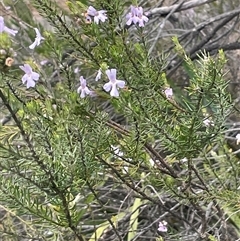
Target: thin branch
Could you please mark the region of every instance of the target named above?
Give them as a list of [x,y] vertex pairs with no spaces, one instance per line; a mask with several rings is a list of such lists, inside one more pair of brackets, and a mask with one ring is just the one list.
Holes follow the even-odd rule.
[[185,3],[175,4],[171,6],[167,7],[166,6],[164,7],[155,8],[149,11],[147,15],[149,17],[156,14],[165,15],[169,14],[170,12],[174,10],[174,11],[178,12],[189,9],[195,7],[200,6],[204,4],[210,3],[215,1],[217,0],[193,0]]
[[[200,32],[203,28],[212,23],[218,21],[222,19],[225,19],[217,25],[211,32],[208,36],[195,46],[189,51],[186,52],[186,54],[190,56],[190,59],[193,54],[193,57],[196,53],[198,51],[207,43],[208,43],[215,34],[220,29],[235,17],[239,15],[240,13],[240,7],[239,9],[222,14],[212,18],[202,23],[201,23],[195,27],[190,31],[186,34],[190,34],[191,31],[196,33]],[[167,75],[168,78],[172,76],[182,63],[184,61],[181,59],[179,60],[178,60],[174,67],[171,69]]]
[[152,55],[151,54],[155,46],[158,41],[159,38],[166,23],[166,22],[171,16],[175,11],[176,13],[178,9],[180,9],[183,4],[184,0],[179,4],[175,6],[177,7],[175,8],[173,8],[163,21],[162,24],[160,21],[159,26],[159,30],[156,37],[155,38],[155,39],[148,52],[148,55]]

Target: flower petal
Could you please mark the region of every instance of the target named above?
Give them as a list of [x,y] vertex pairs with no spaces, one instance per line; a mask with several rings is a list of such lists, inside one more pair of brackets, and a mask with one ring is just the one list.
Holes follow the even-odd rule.
[[45,38],[41,36],[41,35],[40,31],[36,28],[34,28],[36,35],[35,41],[29,46],[30,49],[34,49],[36,46],[40,45],[42,39],[43,41]]
[[99,17],[100,16],[94,16],[94,23],[99,24],[99,19],[100,21]]
[[80,93],[82,89],[81,85],[79,88],[78,86],[77,93]]
[[40,75],[38,73],[34,72],[33,71],[31,76],[33,80],[37,81],[39,79]]
[[126,25],[129,25],[127,26],[131,25],[133,20],[131,16],[131,19],[130,17],[126,23]]
[[120,88],[124,88],[125,84],[125,81],[121,80],[117,80],[116,83],[116,85]]
[[138,18],[140,17],[134,16],[133,15],[132,20],[134,24],[138,23],[140,19]]
[[36,83],[35,82],[32,78],[28,78],[27,81],[27,87],[26,85],[27,88],[34,87],[35,87]]
[[35,40],[29,47],[30,49],[34,49],[37,45],[37,41]]
[[25,84],[28,78],[28,75],[26,73],[22,78],[22,83]]
[[91,92],[88,87],[87,88],[86,86],[84,90],[87,95],[89,95]]
[[88,87],[87,87],[83,89],[82,87],[80,97],[83,98],[87,96],[85,95],[89,95],[91,92]]
[[101,15],[107,16],[104,14],[108,11],[104,10],[101,10],[97,12]]
[[105,22],[107,20],[107,16],[106,16],[102,14],[101,15],[100,13],[99,18],[102,22]]
[[95,81],[99,81],[97,80],[101,79],[101,75],[102,75],[101,69],[99,69],[96,76]]
[[14,36],[19,32],[16,30],[11,29],[5,26],[4,27],[4,31]]
[[114,82],[116,79],[116,69],[110,69],[106,70],[106,73],[109,79],[109,80]]
[[83,76],[80,76],[80,81],[82,88],[85,88],[86,86],[86,78],[85,80]]
[[1,15],[0,17],[0,32],[1,34],[4,30],[4,19]]
[[80,97],[83,98],[86,96],[84,89],[82,89],[81,92]]
[[148,22],[149,19],[147,18],[149,17],[143,16],[142,17],[142,18],[144,22]]
[[112,89],[110,93],[110,95],[114,97],[118,97],[119,95],[119,93],[117,89],[116,85],[112,85]]
[[107,92],[109,92],[110,91],[112,87],[112,83],[111,82],[107,82],[109,83],[104,84],[103,89]]
[[36,35],[37,38],[41,38],[42,37],[39,30],[36,28],[34,28]]
[[144,23],[142,19],[139,19],[139,27],[144,27]]
[[97,12],[97,11],[94,7],[90,6],[89,7],[87,11],[87,14],[92,16],[96,16]]
[[32,73],[32,69],[30,65],[28,64],[24,64],[23,68],[20,68],[27,74],[31,74]]

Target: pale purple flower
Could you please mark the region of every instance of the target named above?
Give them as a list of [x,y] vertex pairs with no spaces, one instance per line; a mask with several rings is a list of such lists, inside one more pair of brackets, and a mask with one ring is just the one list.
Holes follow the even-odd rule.
[[143,14],[143,8],[142,7],[138,7],[138,16],[139,20],[138,18],[139,27],[144,27],[144,22],[148,22],[148,18],[144,15]]
[[173,93],[172,88],[166,88],[164,91],[165,95],[167,99],[171,99],[173,95]]
[[138,15],[138,8],[133,6],[132,4],[130,8],[131,10],[129,11],[131,12],[126,15],[127,20],[126,24],[129,25],[131,25],[133,21],[134,24],[137,24],[138,20],[139,20]]
[[43,40],[46,38],[42,37],[42,36],[40,32],[37,28],[34,28],[35,32],[36,32],[36,36],[35,40],[29,47],[30,49],[34,49],[35,47],[40,45],[42,39]]
[[91,16],[94,17],[94,22],[97,24],[99,24],[99,21],[105,22],[107,18],[106,13],[108,11],[104,10],[97,11],[94,7],[90,6],[89,7],[87,11],[87,16]]
[[164,220],[160,222],[159,223],[158,231],[163,232],[167,232],[168,228],[167,230],[167,222]]
[[129,12],[126,16],[127,20],[126,24],[129,25],[131,25],[133,22],[136,26],[137,22],[139,25],[139,27],[144,27],[144,23],[147,22],[148,22],[148,18],[143,14],[143,8],[141,7],[136,7],[132,5],[131,4],[130,14]]
[[121,80],[117,80],[116,77],[116,69],[110,69],[106,70],[106,75],[108,76],[109,82],[107,83],[103,86],[104,90],[108,92],[110,91],[110,95],[116,97],[120,96],[119,95],[118,88],[124,88],[125,84],[125,81]]
[[102,78],[101,77],[102,74],[101,67],[98,71],[98,72],[96,76],[95,81],[97,81]]
[[8,32],[7,33],[12,35],[15,36],[16,35],[18,31],[16,30],[11,29],[5,26],[4,19],[1,15],[0,17],[0,33],[4,32]]
[[86,80],[82,77],[84,76],[80,76],[80,85],[78,89],[77,88],[77,93],[80,93],[80,97],[83,98],[87,95],[90,95],[91,93],[91,92],[87,86],[86,85]]
[[21,70],[22,69],[25,73],[25,74],[22,78],[22,83],[25,84],[26,82],[26,87],[29,88],[31,87],[35,87],[36,84],[36,80],[37,82],[40,76],[38,73],[32,71],[32,69],[30,65],[28,64],[24,64],[24,66],[19,66]]

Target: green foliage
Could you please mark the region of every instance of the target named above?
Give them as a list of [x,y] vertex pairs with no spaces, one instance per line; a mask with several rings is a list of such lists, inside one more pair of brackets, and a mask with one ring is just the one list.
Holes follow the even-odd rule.
[[[42,240],[100,240],[107,232],[114,233],[113,240],[137,240],[139,231],[144,220],[142,213],[145,207],[154,208],[157,216],[152,216],[150,224],[146,225],[155,240],[164,240],[157,232],[155,218],[159,221],[172,215],[177,221],[169,222],[172,237],[186,225],[199,236],[201,223],[204,236],[208,235],[209,240],[217,240],[204,225],[214,223],[216,216],[208,217],[200,214],[208,209],[211,202],[224,223],[226,214],[234,224],[239,225],[238,204],[233,199],[238,191],[238,180],[239,168],[236,164],[237,158],[231,154],[224,140],[225,121],[232,112],[232,103],[227,88],[224,67],[227,59],[221,49],[215,58],[203,52],[195,62],[189,57],[177,38],[173,38],[176,53],[183,61],[183,67],[189,79],[189,85],[179,91],[173,90],[173,96],[167,96],[165,92],[170,86],[165,67],[168,58],[163,53],[159,59],[161,64],[153,56],[149,56],[148,32],[141,28],[132,29],[124,27],[120,17],[124,11],[124,4],[120,1],[100,1],[95,8],[106,7],[109,18],[105,24],[86,23],[85,15],[89,1],[67,1],[71,13],[66,17],[54,2],[45,0],[34,0],[34,6],[55,30],[44,32],[45,39],[39,51],[29,54],[24,47],[16,58],[17,64],[2,72],[0,91],[1,108],[12,120],[0,126],[0,200],[2,205],[15,212],[18,217],[29,215],[34,230],[39,228],[38,236]],[[109,81],[104,72],[108,69],[117,69],[117,78],[126,81],[126,87],[120,90],[120,98],[111,97],[101,86]],[[21,82],[23,73],[18,66],[27,63],[42,76],[34,88],[27,89]],[[182,220],[170,205],[177,207],[182,206],[182,210],[188,205],[200,213],[196,226],[191,226],[189,221],[179,224]],[[77,66],[86,79],[89,87],[96,94],[82,99],[77,92],[80,74],[75,71]],[[1,48],[11,49],[8,35],[1,34]],[[25,22],[25,27],[33,23],[30,12],[24,16],[17,11],[18,16]],[[103,73],[102,80],[96,83],[94,79],[100,67]],[[117,197],[107,196],[116,190],[120,190]],[[0,53],[1,68],[6,56]],[[23,44],[28,43],[29,39],[16,39]],[[40,61],[48,59],[48,64],[41,66]],[[19,7],[29,9],[18,1]],[[28,37],[33,40],[31,28]],[[31,237],[32,233],[28,231],[27,237]],[[135,38],[131,31],[135,31]]]

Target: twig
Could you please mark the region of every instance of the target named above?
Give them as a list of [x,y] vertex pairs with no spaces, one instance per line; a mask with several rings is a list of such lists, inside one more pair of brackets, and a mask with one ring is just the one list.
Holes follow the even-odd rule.
[[148,52],[148,55],[152,55],[151,54],[155,46],[158,41],[159,37],[160,36],[165,25],[167,20],[171,17],[171,15],[179,9],[180,9],[183,4],[184,0],[180,3],[181,4],[176,5],[176,7],[171,10],[169,14],[168,14],[166,18],[165,17],[162,23],[160,21],[159,25],[159,29],[160,28],[155,39]]
[[172,11],[175,10],[173,11],[179,12],[185,10],[202,5],[208,3],[210,3],[215,1],[217,0],[193,0],[185,3],[175,4],[171,6],[167,7],[163,7],[155,8],[149,11],[147,15],[149,17],[156,14],[164,15],[168,14]]

